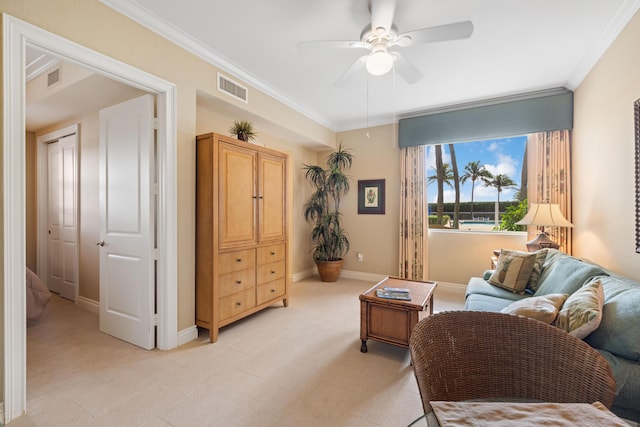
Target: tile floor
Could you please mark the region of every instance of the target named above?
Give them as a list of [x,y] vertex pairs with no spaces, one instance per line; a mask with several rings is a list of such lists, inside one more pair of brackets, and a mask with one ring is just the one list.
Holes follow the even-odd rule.
[[[360,353],[358,295],[371,286],[371,282],[343,279],[336,283],[323,283],[310,278],[292,284],[289,307],[285,308],[279,304],[222,329],[217,343],[209,344],[206,330],[201,331],[198,339],[171,351],[146,351],[98,332],[98,317],[55,295],[41,320],[28,326],[28,413],[10,423],[11,427],[52,426],[358,426],[405,426],[421,414],[421,403],[406,349],[369,341],[369,353]],[[442,285],[436,292],[434,306],[436,311],[462,308],[463,288],[448,289]]]

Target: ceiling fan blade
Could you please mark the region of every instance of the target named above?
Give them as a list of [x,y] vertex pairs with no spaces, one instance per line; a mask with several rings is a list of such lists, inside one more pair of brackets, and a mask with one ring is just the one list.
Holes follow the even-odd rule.
[[470,21],[463,21],[457,23],[447,24],[439,26],[430,27],[407,32],[399,35],[396,44],[403,46],[408,46],[417,44],[428,43],[469,38],[473,32],[473,23]]
[[364,55],[359,58],[338,78],[334,84],[335,87],[340,88],[346,86],[349,81],[356,75],[365,68],[368,55]]
[[372,31],[374,31],[378,28],[382,28],[387,31],[391,30],[395,13],[396,5],[396,0],[371,0],[369,5],[372,19]]
[[334,41],[326,40],[319,40],[317,41],[302,41],[297,44],[298,48],[306,49],[325,48],[367,48],[361,41],[350,40],[338,40]]
[[411,84],[415,83],[423,78],[423,73],[404,56],[398,52],[390,52],[394,58],[394,67],[397,72],[407,83]]

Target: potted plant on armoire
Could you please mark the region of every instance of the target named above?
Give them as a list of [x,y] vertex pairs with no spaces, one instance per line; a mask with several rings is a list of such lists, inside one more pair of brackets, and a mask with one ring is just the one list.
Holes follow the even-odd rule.
[[349,240],[343,228],[340,210],[340,203],[342,198],[349,190],[349,178],[345,173],[351,168],[353,156],[351,152],[340,144],[338,149],[327,156],[326,168],[314,165],[304,165],[306,179],[312,185],[314,192],[304,206],[304,218],[313,225],[310,237],[312,245],[312,254],[322,281],[329,282],[337,282],[343,263],[343,256],[349,251]]

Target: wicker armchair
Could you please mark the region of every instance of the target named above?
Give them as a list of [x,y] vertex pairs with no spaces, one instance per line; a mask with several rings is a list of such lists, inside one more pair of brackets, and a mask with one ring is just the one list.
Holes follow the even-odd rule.
[[616,394],[615,381],[610,366],[600,354],[584,342],[554,327],[535,320],[501,313],[469,311],[453,311],[432,315],[419,322],[413,331],[410,340],[410,354],[425,413],[432,412],[430,401],[460,401],[473,399],[494,400],[532,400],[548,402],[563,402],[592,403],[598,400],[610,409]]

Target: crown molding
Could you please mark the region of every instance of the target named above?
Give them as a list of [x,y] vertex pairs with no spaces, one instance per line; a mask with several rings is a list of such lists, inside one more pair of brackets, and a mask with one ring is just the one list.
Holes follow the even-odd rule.
[[335,132],[337,126],[307,107],[280,92],[265,82],[204,44],[190,36],[183,31],[168,23],[157,15],[129,0],[98,0],[102,3],[154,32],[164,38],[225,72],[245,82],[288,107],[321,125]]
[[611,19],[589,51],[578,65],[567,81],[566,87],[574,91],[579,86],[599,60],[640,8],[640,0],[626,0],[620,7],[612,19]]

